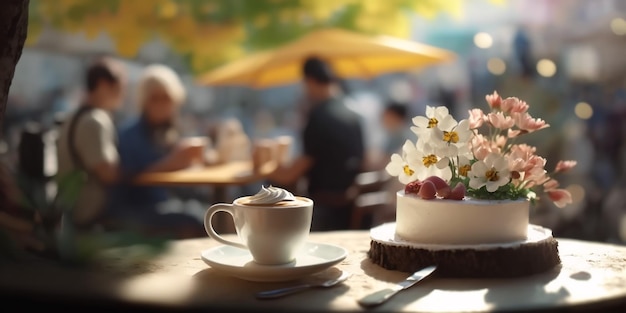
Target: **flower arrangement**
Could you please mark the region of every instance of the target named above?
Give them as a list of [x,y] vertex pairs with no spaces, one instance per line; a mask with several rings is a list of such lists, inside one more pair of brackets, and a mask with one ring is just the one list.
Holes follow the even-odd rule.
[[553,171],[549,172],[545,169],[546,159],[536,154],[537,148],[517,141],[525,135],[549,127],[545,121],[539,118],[533,118],[528,112],[529,104],[515,97],[502,98],[495,90],[492,95],[487,95],[486,100],[491,112],[485,112],[478,108],[469,110],[469,118],[456,121],[445,106],[427,107],[425,116],[413,117],[411,130],[417,135],[417,142],[406,140],[401,153],[393,154],[385,170],[391,175],[398,177],[399,181],[405,185],[405,194],[413,194],[425,199],[443,199],[462,200],[469,196],[474,199],[497,200],[538,199],[536,189],[543,191],[556,206],[563,207],[572,201],[571,195],[567,190],[559,188],[559,182],[552,176],[571,169],[576,165],[576,160],[559,161]]

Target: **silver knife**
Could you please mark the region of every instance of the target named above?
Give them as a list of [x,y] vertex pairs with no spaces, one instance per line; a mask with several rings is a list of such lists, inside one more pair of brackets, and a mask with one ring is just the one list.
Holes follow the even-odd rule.
[[358,303],[362,306],[366,307],[370,307],[382,304],[396,294],[401,291],[409,288],[430,275],[435,271],[436,267],[437,266],[433,265],[424,268],[415,272],[406,279],[398,283],[392,287],[381,290],[368,295],[358,300]]

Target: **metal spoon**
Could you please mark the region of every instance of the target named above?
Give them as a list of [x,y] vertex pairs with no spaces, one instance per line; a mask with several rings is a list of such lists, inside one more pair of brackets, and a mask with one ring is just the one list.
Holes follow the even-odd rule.
[[290,287],[264,291],[257,293],[256,297],[260,299],[267,299],[276,298],[287,295],[302,291],[309,288],[318,287],[326,288],[334,286],[348,279],[352,275],[349,272],[343,271],[341,275],[337,278],[318,283],[310,283],[298,285]]

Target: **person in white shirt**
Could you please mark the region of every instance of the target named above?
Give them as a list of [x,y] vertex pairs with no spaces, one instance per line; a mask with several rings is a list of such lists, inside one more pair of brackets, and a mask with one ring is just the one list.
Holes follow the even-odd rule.
[[57,146],[58,170],[57,175],[62,176],[78,171],[83,171],[87,179],[81,187],[73,208],[72,221],[78,228],[89,228],[96,224],[104,209],[106,200],[108,187],[119,179],[119,156],[116,146],[117,138],[115,126],[111,114],[121,106],[125,89],[125,69],[121,62],[108,58],[103,58],[95,61],[88,66],[85,77],[86,97],[78,109],[71,113],[61,126]]

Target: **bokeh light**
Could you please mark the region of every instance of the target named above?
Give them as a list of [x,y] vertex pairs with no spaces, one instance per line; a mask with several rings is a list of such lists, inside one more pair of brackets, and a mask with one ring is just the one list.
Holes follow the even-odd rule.
[[580,102],[575,105],[575,110],[574,108],[575,114],[576,116],[581,119],[586,120],[592,117],[593,115],[593,109],[591,105],[585,102]]
[[622,18],[615,18],[611,20],[610,26],[613,33],[620,36],[626,35],[626,21]]
[[538,61],[537,66],[537,71],[541,76],[546,77],[552,77],[556,73],[557,67],[556,69],[556,65],[552,60],[546,59],[542,59]]
[[493,39],[491,35],[487,33],[484,32],[480,32],[474,35],[474,44],[478,47],[483,49],[487,49],[491,47],[493,43]]
[[490,73],[494,75],[502,75],[506,70],[506,65],[504,61],[500,58],[492,58],[488,60],[487,64],[487,68]]

